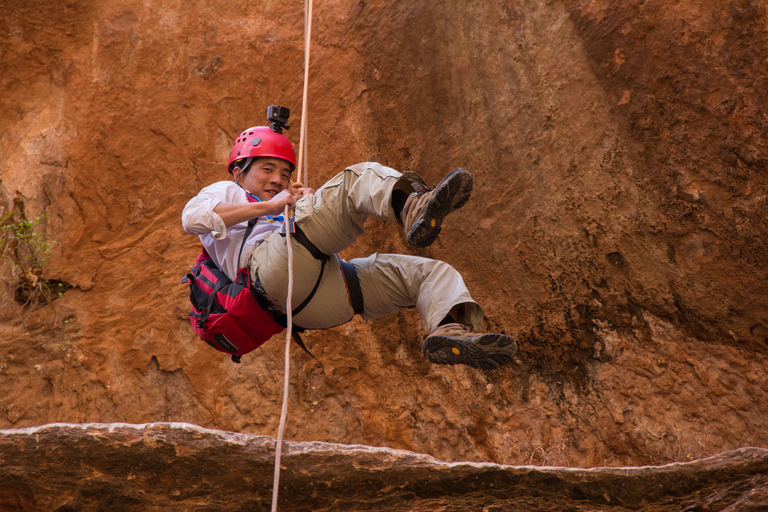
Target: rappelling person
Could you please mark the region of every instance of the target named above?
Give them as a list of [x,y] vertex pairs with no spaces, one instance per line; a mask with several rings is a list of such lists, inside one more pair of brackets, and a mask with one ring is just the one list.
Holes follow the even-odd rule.
[[[509,335],[480,332],[484,312],[471,297],[459,273],[445,262],[415,256],[395,254],[377,254],[344,262],[336,254],[353,244],[363,232],[365,219],[371,215],[403,226],[408,244],[426,248],[436,239],[446,216],[466,204],[472,189],[472,176],[462,167],[451,171],[435,187],[430,187],[414,172],[401,173],[372,161],[350,166],[316,190],[290,185],[297,158],[285,133],[289,112],[286,108],[273,106],[267,111],[271,126],[258,126],[243,131],[234,142],[227,164],[232,181],[220,181],[202,189],[185,207],[181,219],[185,232],[200,236],[205,256],[232,281],[238,280],[238,269],[249,278],[250,295],[275,318],[284,318],[288,287],[288,255],[285,230],[289,231],[294,260],[293,303],[302,305],[293,311],[293,323],[303,329],[323,329],[346,323],[357,313],[368,320],[416,306],[430,333],[422,342],[423,355],[435,364],[462,364],[481,369],[493,369],[510,362],[516,351],[516,343]],[[239,346],[230,335],[220,335],[207,343],[237,357],[264,341]],[[193,314],[192,322],[207,327],[201,317],[209,318],[210,310]],[[296,212],[292,220],[282,218],[286,204]]]

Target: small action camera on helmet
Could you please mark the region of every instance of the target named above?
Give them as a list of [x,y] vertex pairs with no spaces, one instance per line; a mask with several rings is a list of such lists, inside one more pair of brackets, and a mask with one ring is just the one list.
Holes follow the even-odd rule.
[[287,123],[290,116],[290,109],[280,106],[272,105],[267,108],[267,120],[271,123],[270,128],[277,133],[283,133],[283,129],[289,129],[290,127]]

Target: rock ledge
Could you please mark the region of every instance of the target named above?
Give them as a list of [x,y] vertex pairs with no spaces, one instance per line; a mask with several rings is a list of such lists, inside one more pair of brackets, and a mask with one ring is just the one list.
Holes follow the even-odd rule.
[[[285,442],[282,461],[280,510],[551,510],[554,506],[573,510],[627,510],[748,511],[765,510],[768,505],[768,448],[743,448],[696,461],[658,466],[584,469],[578,468],[498,465],[490,463],[445,463],[427,455],[386,448],[313,442]],[[271,437],[212,430],[184,423],[114,424],[56,424],[23,429],[0,430],[0,510],[145,510],[149,509],[225,511],[270,509],[275,439]]]

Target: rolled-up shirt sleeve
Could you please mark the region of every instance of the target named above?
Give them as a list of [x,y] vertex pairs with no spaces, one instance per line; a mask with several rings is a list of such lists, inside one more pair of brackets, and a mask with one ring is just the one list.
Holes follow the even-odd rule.
[[227,229],[225,223],[217,213],[212,210],[220,203],[234,203],[247,202],[245,194],[240,187],[232,182],[217,182],[203,189],[185,205],[182,215],[182,226],[186,233],[196,235],[204,235],[209,234],[216,240],[226,239]]
[[216,199],[197,196],[189,201],[185,207],[182,214],[182,225],[186,233],[196,235],[210,234],[215,239],[220,240],[226,238],[226,227],[220,216],[212,210],[222,201]]

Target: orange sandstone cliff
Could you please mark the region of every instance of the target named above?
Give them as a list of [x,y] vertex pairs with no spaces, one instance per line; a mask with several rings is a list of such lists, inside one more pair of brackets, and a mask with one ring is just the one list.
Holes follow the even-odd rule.
[[[488,326],[517,337],[521,363],[492,372],[429,365],[420,353],[424,326],[413,311],[305,335],[318,364],[294,346],[287,439],[403,448],[446,460],[585,467],[654,464],[695,459],[742,447],[767,445],[768,369],[767,154],[768,12],[762,0],[654,1],[385,2],[328,0],[315,5],[308,113],[309,184],[316,187],[351,163],[372,160],[437,181],[451,167],[465,166],[476,176],[473,197],[463,210],[449,218],[437,243],[425,250],[410,248],[398,227],[373,220],[346,258],[378,252],[402,252],[442,259],[457,268],[488,315]],[[275,435],[280,412],[283,340],[279,335],[236,365],[196,338],[187,321],[187,289],[178,282],[196,256],[200,243],[180,229],[180,210],[201,187],[225,178],[227,153],[240,129],[263,122],[267,104],[281,104],[293,110],[292,140],[297,144],[303,79],[303,4],[299,2],[0,1],[0,204],[30,219],[40,217],[39,233],[56,244],[40,278],[72,285],[50,304],[22,306],[14,300],[18,275],[6,259],[0,270],[0,428],[12,429],[58,422],[185,422],[248,434]]]

